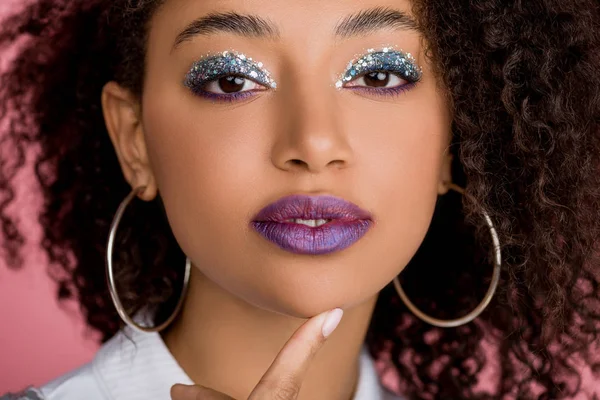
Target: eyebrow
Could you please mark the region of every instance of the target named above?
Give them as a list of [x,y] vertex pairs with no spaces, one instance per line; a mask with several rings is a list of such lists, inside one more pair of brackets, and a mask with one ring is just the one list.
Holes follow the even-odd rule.
[[382,29],[409,30],[420,32],[418,24],[411,16],[401,11],[384,7],[375,8],[364,10],[346,17],[338,24],[335,30],[335,35],[341,38],[346,38],[363,35]]
[[225,13],[212,13],[197,19],[192,22],[180,33],[176,37],[173,47],[174,49],[183,42],[190,40],[199,35],[209,35],[221,32],[227,32],[248,37],[260,37],[279,38],[279,31],[275,25],[262,17],[251,15],[245,15],[234,12],[227,12]]
[[[259,16],[242,14],[235,12],[225,12],[223,13],[212,13],[194,20],[181,32],[176,37],[172,50],[176,49],[180,44],[201,35],[205,36],[225,32],[247,37],[262,37],[276,39],[280,37],[280,32],[277,26],[268,20]],[[420,31],[418,25],[412,17],[401,11],[384,7],[378,7],[364,10],[346,17],[341,20],[334,29],[334,35],[341,38],[364,35],[382,29],[411,30]]]

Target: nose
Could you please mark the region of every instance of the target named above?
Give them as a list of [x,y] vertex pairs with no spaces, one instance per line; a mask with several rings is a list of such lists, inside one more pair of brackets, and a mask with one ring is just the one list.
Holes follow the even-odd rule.
[[272,149],[271,159],[274,166],[281,170],[288,171],[306,171],[312,173],[319,173],[332,168],[345,168],[351,163],[352,151],[348,138],[344,131],[342,117],[336,105],[336,89],[321,81],[321,85],[299,85],[286,91],[280,91],[278,134]]

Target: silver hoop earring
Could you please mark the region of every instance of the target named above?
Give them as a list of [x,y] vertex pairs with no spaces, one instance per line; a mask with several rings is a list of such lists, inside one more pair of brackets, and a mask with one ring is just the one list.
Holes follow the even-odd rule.
[[[489,229],[493,244],[494,252],[494,266],[492,278],[490,285],[483,299],[476,308],[466,315],[460,318],[455,319],[445,320],[434,318],[424,313],[415,306],[406,295],[399,281],[398,276],[395,277],[393,281],[395,288],[401,300],[412,313],[420,319],[434,326],[445,328],[457,327],[471,322],[481,314],[489,304],[495,293],[500,279],[501,263],[501,253],[499,239],[495,228],[489,216],[485,210],[481,210]],[[449,188],[463,195],[464,195],[464,189],[454,184],[450,183]]]
[[157,326],[145,326],[140,324],[128,315],[124,307],[119,298],[116,287],[112,261],[113,251],[113,247],[117,229],[125,210],[132,200],[146,188],[140,187],[132,190],[130,194],[122,201],[113,219],[110,230],[107,247],[106,256],[106,278],[112,300],[115,307],[121,319],[130,327],[138,331],[145,332],[159,332],[168,326],[175,318],[179,312],[183,304],[188,289],[191,267],[191,262],[189,258],[186,258],[183,287],[180,297],[174,311],[164,322]]

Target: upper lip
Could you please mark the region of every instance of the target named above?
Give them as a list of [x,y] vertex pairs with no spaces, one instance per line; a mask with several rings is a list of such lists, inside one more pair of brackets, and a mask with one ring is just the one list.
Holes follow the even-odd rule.
[[290,195],[282,198],[264,207],[254,218],[254,222],[283,222],[293,219],[301,219],[310,220],[323,219],[349,221],[360,220],[372,220],[371,214],[358,206],[343,199],[334,196],[326,195],[317,196],[299,195]]

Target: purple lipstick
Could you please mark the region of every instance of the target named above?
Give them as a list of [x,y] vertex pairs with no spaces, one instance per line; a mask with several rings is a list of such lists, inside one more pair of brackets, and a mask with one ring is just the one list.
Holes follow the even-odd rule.
[[330,253],[347,248],[360,239],[366,233],[373,223],[371,214],[357,206],[342,199],[331,196],[315,196],[291,195],[280,199],[262,209],[252,221],[251,226],[265,238],[285,250],[299,254],[317,255]]

